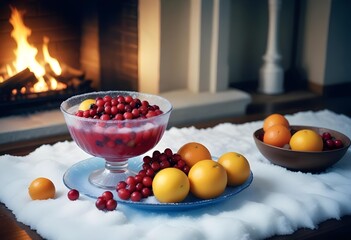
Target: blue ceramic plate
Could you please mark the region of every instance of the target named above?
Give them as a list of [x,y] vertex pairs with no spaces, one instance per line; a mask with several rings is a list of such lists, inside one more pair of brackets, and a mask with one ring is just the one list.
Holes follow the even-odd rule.
[[[157,211],[160,210],[175,211],[198,208],[224,201],[234,196],[239,193],[250,185],[253,179],[252,171],[250,176],[244,184],[236,187],[227,187],[224,193],[220,196],[216,198],[204,200],[197,198],[191,194],[182,202],[178,203],[160,203],[153,197],[149,197],[139,202],[128,201],[119,199],[117,195],[114,193],[116,199],[119,203],[127,205],[131,207],[147,210]],[[97,198],[106,190],[95,186],[90,183],[88,179],[91,172],[105,167],[105,160],[97,157],[93,157],[74,164],[66,171],[63,177],[63,181],[66,186],[71,189],[77,189],[80,193],[93,198]],[[142,161],[140,157],[129,159],[129,169],[133,171],[137,172],[141,169]]]

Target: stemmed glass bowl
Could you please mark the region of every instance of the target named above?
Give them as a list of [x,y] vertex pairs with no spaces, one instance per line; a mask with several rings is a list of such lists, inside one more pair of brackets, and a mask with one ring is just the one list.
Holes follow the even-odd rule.
[[[105,167],[94,171],[89,176],[89,182],[97,187],[107,189],[114,189],[119,181],[125,180],[128,176],[136,174],[128,169],[128,159],[144,154],[155,146],[160,140],[166,129],[172,109],[171,103],[166,99],[156,95],[137,92],[125,91],[102,91],[98,92],[93,92],[74,96],[62,102],[60,108],[64,116],[66,124],[72,138],[81,149],[94,156],[105,160]],[[147,101],[152,105],[158,105],[163,114],[147,118],[140,119],[140,118],[124,120],[105,120],[81,117],[75,115],[81,102],[87,99],[96,99],[107,95],[112,97],[123,96],[131,96],[142,101]]]

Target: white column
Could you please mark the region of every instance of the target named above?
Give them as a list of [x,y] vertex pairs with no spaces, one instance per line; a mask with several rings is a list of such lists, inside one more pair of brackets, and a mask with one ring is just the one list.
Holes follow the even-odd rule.
[[283,92],[284,74],[283,68],[282,68],[280,63],[281,59],[281,56],[278,51],[278,37],[279,19],[281,4],[281,0],[269,0],[269,27],[268,32],[267,47],[265,55],[263,57],[264,63],[260,70],[259,87],[258,91],[267,94],[279,94]]
[[217,92],[227,90],[229,85],[229,70],[228,55],[229,43],[230,21],[230,0],[214,0],[213,5],[212,33],[210,67],[210,84],[209,88],[210,92]]
[[138,22],[139,36],[138,63],[139,69],[138,73],[139,77],[139,87],[138,91],[150,93],[155,94],[159,93],[160,79],[160,58],[161,30],[161,4],[160,0],[144,0],[139,2],[139,11]]
[[201,60],[201,12],[202,2],[199,0],[191,0],[190,3],[189,16],[190,14],[189,23],[189,44],[188,67],[188,71],[187,88],[193,92],[200,92],[200,82],[201,76],[200,78]]

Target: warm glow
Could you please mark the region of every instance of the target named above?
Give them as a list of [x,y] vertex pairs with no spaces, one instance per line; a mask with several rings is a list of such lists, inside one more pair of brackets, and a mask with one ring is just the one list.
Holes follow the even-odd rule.
[[[43,65],[38,62],[36,58],[39,50],[29,43],[27,39],[31,34],[31,29],[25,26],[23,19],[23,13],[19,12],[16,8],[11,8],[12,12],[11,17],[9,21],[13,26],[13,30],[11,33],[12,38],[16,41],[17,47],[14,52],[16,59],[11,65],[9,63],[6,67],[7,73],[9,77],[10,77],[27,68],[35,75],[38,81],[30,91],[36,92],[40,92],[52,90],[58,90],[66,88],[66,84],[57,82],[55,78],[47,74],[45,70],[45,63],[51,68],[52,72],[58,76],[61,74],[62,70],[58,61],[54,58],[50,56],[48,48],[49,41],[49,37],[44,37],[44,41],[42,49],[43,51],[44,63]],[[49,80],[45,82],[45,78]],[[21,90],[22,93],[26,91]],[[48,81],[51,84],[47,84]]]
[[37,62],[35,58],[37,54],[38,50],[32,46],[28,43],[27,39],[31,34],[31,30],[25,26],[22,19],[22,15],[16,8],[12,8],[12,14],[10,20],[10,22],[14,28],[10,35],[15,39],[18,48],[14,51],[16,58],[14,65],[17,71],[21,71],[28,67],[38,78],[43,76],[45,73],[45,69]]
[[34,85],[33,92],[41,92],[48,91],[49,89],[49,88],[45,81],[41,76],[39,79],[38,77],[38,82],[35,84]]
[[62,70],[59,63],[56,59],[51,57],[49,53],[48,48],[49,39],[48,37],[44,37],[43,52],[45,62],[47,62],[56,75],[60,75],[62,72]]

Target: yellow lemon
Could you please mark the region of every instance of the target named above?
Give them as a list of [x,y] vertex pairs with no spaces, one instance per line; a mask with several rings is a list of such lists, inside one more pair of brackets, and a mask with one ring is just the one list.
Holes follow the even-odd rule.
[[308,129],[303,129],[298,131],[294,134],[292,136],[289,143],[292,150],[297,151],[322,151],[323,149],[323,141],[321,136],[316,132],[312,130]]
[[249,162],[247,160],[244,156],[238,153],[234,152],[227,152],[220,156],[219,160],[218,158],[218,163],[219,163],[226,169],[228,181],[227,185],[230,186],[235,186],[243,184],[249,177],[251,173]]
[[165,168],[158,172],[155,176],[152,183],[152,187],[154,195],[159,202],[166,203],[175,203],[183,201],[185,199],[189,192],[190,187],[189,180],[187,176],[184,172],[179,169],[175,168]]
[[85,111],[85,110],[89,110],[92,104],[95,104],[95,99],[88,99],[84,100],[84,101],[80,103],[78,110]]
[[222,166],[217,162],[208,158],[207,160],[202,160],[193,165],[190,170],[188,176],[190,183],[190,191],[197,197],[203,199],[209,199],[217,197],[223,193],[226,187],[227,183],[227,176],[226,171],[223,166]]

